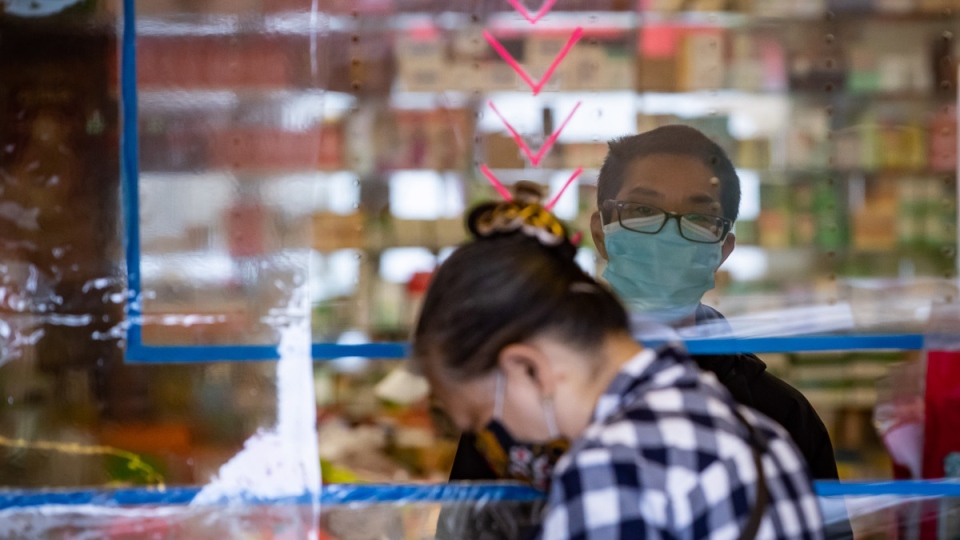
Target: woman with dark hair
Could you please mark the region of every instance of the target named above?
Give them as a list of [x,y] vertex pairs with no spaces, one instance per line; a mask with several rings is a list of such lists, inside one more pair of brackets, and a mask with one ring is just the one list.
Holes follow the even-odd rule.
[[581,270],[574,260],[576,251],[564,226],[538,203],[518,200],[479,206],[467,219],[474,240],[458,248],[438,270],[427,293],[413,339],[414,365],[430,380],[433,397],[459,429],[477,434],[477,447],[500,477],[522,480],[550,493],[540,536],[546,538],[822,538],[821,518],[804,460],[781,427],[759,413],[738,405],[712,375],[701,373],[681,350],[671,345],[651,350],[631,339],[626,312],[613,295]]

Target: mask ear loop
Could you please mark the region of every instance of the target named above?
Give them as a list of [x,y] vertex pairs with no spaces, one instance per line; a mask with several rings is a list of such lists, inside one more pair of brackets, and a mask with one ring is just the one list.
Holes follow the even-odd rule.
[[545,418],[548,430],[549,439],[557,439],[559,432],[556,421],[552,398],[544,398],[543,402]]

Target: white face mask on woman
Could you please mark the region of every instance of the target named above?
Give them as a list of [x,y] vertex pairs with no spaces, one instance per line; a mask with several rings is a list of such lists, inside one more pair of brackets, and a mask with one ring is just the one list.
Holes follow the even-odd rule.
[[506,379],[502,372],[497,372],[495,403],[493,418],[484,429],[476,434],[476,445],[478,450],[485,458],[498,477],[517,480],[544,491],[548,491],[552,472],[556,464],[570,446],[569,440],[561,436],[557,427],[552,400],[542,400],[549,438],[547,442],[537,443],[519,440],[513,436],[502,421]]

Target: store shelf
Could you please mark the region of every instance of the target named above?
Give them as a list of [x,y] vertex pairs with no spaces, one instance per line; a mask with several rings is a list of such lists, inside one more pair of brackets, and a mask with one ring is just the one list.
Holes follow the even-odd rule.
[[886,23],[891,24],[914,23],[934,23],[941,22],[956,23],[957,13],[909,11],[847,10],[811,10],[799,2],[789,2],[792,12],[769,7],[752,12],[718,11],[650,11],[639,13],[639,23],[647,25],[662,24],[678,24],[694,26],[712,26],[720,28],[744,28],[774,25],[800,25],[807,26],[818,23],[831,24],[843,24]]
[[[438,6],[436,11],[403,11],[387,13],[358,12],[357,16],[310,10],[265,12],[247,14],[202,12],[164,14],[153,10],[137,16],[137,31],[140,36],[226,36],[244,34],[267,34],[305,37],[322,33],[361,33],[416,30],[431,27],[448,30],[463,29],[476,23],[471,10],[455,11],[448,6]],[[531,31],[544,33],[582,26],[588,35],[592,32],[629,31],[648,26],[664,25],[729,29],[741,29],[819,24],[829,25],[858,24],[952,24],[956,22],[956,15],[939,13],[851,12],[846,11],[797,14],[701,11],[665,12],[613,12],[589,10],[571,11],[552,9]],[[493,31],[530,33],[530,23],[513,10],[503,10],[484,14],[483,25]]]
[[[545,105],[580,97],[589,101],[600,101],[632,94],[641,110],[650,105],[643,100],[675,103],[673,107],[657,106],[657,114],[672,113],[690,114],[688,102],[696,102],[703,111],[721,104],[728,110],[755,108],[757,99],[777,100],[787,104],[793,100],[824,102],[870,102],[911,105],[918,103],[937,105],[957,103],[956,95],[934,92],[846,92],[841,89],[833,92],[820,92],[808,90],[764,90],[723,88],[715,90],[698,90],[667,92],[655,91],[637,91],[630,89],[582,90],[567,90],[540,95],[534,100]],[[208,111],[213,112],[234,110],[242,106],[249,109],[265,106],[283,106],[302,114],[323,114],[327,120],[343,117],[356,107],[357,98],[351,94],[321,89],[292,89],[286,86],[273,88],[194,88],[154,86],[141,86],[138,90],[138,105],[143,116],[167,112]],[[482,97],[470,92],[455,90],[431,91],[394,91],[389,98],[390,106],[400,110],[434,110],[477,107],[489,100],[531,100],[530,93],[518,87],[517,91],[489,90]]]
[[[664,98],[710,100],[743,100],[746,106],[748,101],[761,97],[771,97],[784,99],[801,98],[832,100],[856,100],[867,99],[883,101],[957,101],[957,95],[935,91],[881,91],[867,92],[863,91],[847,92],[842,87],[830,92],[801,89],[768,90],[745,88],[723,87],[709,90],[641,91],[631,89],[615,88],[591,90],[560,90],[542,94],[537,98],[548,103],[565,94],[578,95],[598,99],[632,93],[637,98]],[[455,105],[466,105],[477,100],[475,93],[457,90],[417,91],[400,90],[391,93],[391,100],[415,102],[434,102],[439,97],[444,97]],[[530,92],[519,85],[516,91],[491,89],[484,92],[493,96],[508,99],[514,98],[531,99]]]
[[139,87],[138,92],[138,106],[142,116],[154,113],[169,112],[202,114],[208,111],[212,113],[233,110],[243,107],[247,109],[257,109],[269,106],[291,108],[290,114],[312,114],[322,113],[327,118],[342,116],[356,104],[356,97],[349,94],[320,89],[260,88],[187,88]]
[[581,26],[587,37],[596,34],[604,34],[624,32],[635,30],[642,22],[642,16],[634,12],[584,11],[564,11],[552,9],[547,15],[538,21],[536,27],[532,28],[527,20],[512,10],[490,14],[483,25],[492,32],[498,35],[502,32],[506,34],[513,33],[526,36],[531,34],[550,33],[557,31],[569,31]]
[[251,13],[247,14],[231,13],[185,13],[180,11],[167,15],[153,12],[148,15],[138,14],[136,21],[137,37],[201,37],[228,36],[244,34],[267,34],[301,36],[319,35],[323,31],[351,31],[351,19],[345,16],[333,16],[319,11],[314,14],[309,12],[283,13]]
[[299,166],[286,169],[281,167],[258,168],[252,167],[219,167],[203,168],[198,171],[188,167],[179,168],[173,167],[166,169],[155,168],[143,169],[140,175],[140,182],[173,182],[196,181],[200,180],[232,182],[239,181],[256,181],[277,182],[296,178],[301,179],[314,176],[319,182],[328,176],[345,173],[352,173],[352,171],[340,169],[308,168]]
[[[137,31],[140,36],[178,37],[183,36],[225,36],[245,34],[264,34],[307,37],[326,33],[357,33],[366,34],[375,32],[420,30],[427,28],[454,30],[466,28],[475,23],[471,13],[439,9],[435,12],[419,11],[404,11],[389,13],[361,13],[356,17],[346,14],[333,14],[322,11],[285,11],[246,14],[228,13],[163,14],[151,13],[137,17]],[[582,26],[587,33],[635,29],[637,24],[634,14],[629,12],[578,11],[568,12],[554,10],[539,21],[535,31],[548,32]],[[529,31],[529,23],[512,10],[487,14],[484,26],[495,31]]]
[[881,175],[904,177],[914,176],[919,177],[951,177],[956,175],[956,170],[921,168],[878,168],[856,167],[813,167],[806,169],[762,169],[740,168],[753,171],[763,176],[773,176],[777,175],[794,177],[799,176],[813,177],[820,176],[831,177],[838,182],[848,180],[850,175],[862,175],[871,177]]
[[801,256],[805,258],[819,257],[832,258],[840,262],[846,259],[858,257],[865,258],[887,257],[896,258],[928,254],[934,252],[939,253],[944,244],[932,244],[925,246],[897,246],[889,248],[872,250],[856,248],[849,246],[845,246],[832,248],[812,246],[766,246],[754,244],[749,244],[738,242],[738,246],[747,246],[758,249],[771,256]]
[[[879,176],[886,178],[895,178],[908,183],[912,177],[937,178],[944,179],[956,176],[956,170],[905,169],[868,169],[840,168],[788,169],[767,169],[737,168],[741,171],[749,171],[758,175],[762,185],[785,186],[796,180],[817,181],[832,179],[839,186],[851,181],[858,175],[869,180]],[[315,177],[319,182],[332,175],[355,173],[350,169],[302,168],[283,169],[279,168],[212,168],[199,171],[185,170],[181,168],[164,169],[143,169],[139,178],[143,182],[177,182],[197,180],[214,180],[231,181],[236,178],[258,178],[268,181],[283,180],[295,177]],[[564,171],[572,172],[572,168],[530,168],[504,168],[490,169],[507,186],[523,180],[545,180]],[[472,183],[487,184],[478,170],[468,171],[457,169],[442,170],[426,169],[391,168],[378,170],[379,174],[385,176],[401,173],[417,173],[446,176],[454,175]],[[577,183],[591,185],[595,183],[599,173],[599,169],[584,169],[577,179]]]

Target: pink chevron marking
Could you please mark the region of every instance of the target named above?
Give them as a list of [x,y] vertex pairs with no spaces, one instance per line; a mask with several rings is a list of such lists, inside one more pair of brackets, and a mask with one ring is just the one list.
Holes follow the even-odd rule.
[[532,24],[534,24],[547,14],[556,2],[556,0],[545,0],[539,10],[538,10],[532,15],[527,9],[519,0],[507,0],[522,16]]
[[502,197],[507,201],[511,201],[513,197],[507,188],[499,180],[485,164],[480,164],[480,170]]
[[583,171],[583,167],[581,166],[576,169],[556,195],[543,207],[550,212],[557,203],[562,195],[571,184]]
[[561,62],[569,52],[573,46],[583,36],[583,27],[577,27],[567,42],[545,72],[539,81],[535,81],[490,32],[486,30],[483,31],[483,35],[488,42],[497,52],[516,72],[533,90],[533,95],[538,95],[542,89],[546,84]]
[[544,142],[539,150],[535,155],[519,134],[497,109],[491,100],[488,104],[504,124],[517,144],[534,166],[538,166],[545,155],[555,143],[564,128],[573,116],[582,103],[578,101],[573,109],[559,127]]

